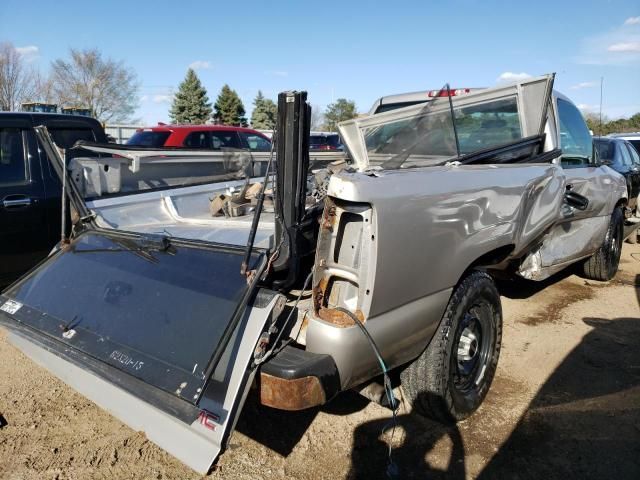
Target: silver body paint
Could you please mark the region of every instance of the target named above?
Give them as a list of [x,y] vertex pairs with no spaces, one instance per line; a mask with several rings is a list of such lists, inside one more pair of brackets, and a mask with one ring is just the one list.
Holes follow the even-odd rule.
[[[333,175],[327,195],[338,205],[338,216],[353,203],[358,206],[352,213],[362,216],[362,231],[354,238],[336,239],[336,233],[322,233],[318,245],[314,286],[333,283],[339,287],[326,294],[331,305],[359,311],[390,369],[417,357],[427,346],[441,318],[453,288],[470,267],[504,269],[516,261],[520,266],[518,274],[531,280],[542,280],[574,263],[591,255],[602,245],[613,209],[627,197],[624,178],[607,166],[590,165],[583,168],[563,168],[558,163],[499,165],[451,165],[370,172],[366,163],[360,163],[358,172]],[[351,388],[366,381],[380,371],[368,342],[356,327],[337,326],[311,312],[305,338],[307,351],[328,353],[336,360],[343,388]],[[554,92],[547,115],[545,152],[559,146],[556,99],[563,96]],[[568,206],[562,198],[568,186],[589,199],[589,206],[584,212]],[[352,242],[361,258],[336,262],[347,242]]]

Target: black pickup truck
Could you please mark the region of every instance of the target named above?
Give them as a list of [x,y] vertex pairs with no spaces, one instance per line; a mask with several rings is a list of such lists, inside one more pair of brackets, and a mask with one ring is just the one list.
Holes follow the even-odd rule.
[[[47,126],[57,145],[63,148],[69,148],[79,139],[106,143],[106,136],[100,123],[95,119],[81,116],[29,113],[1,112],[0,117],[0,287],[11,282],[46,256],[59,239],[61,224],[61,184],[50,163],[45,152],[39,146],[32,127],[40,125]],[[84,154],[81,150],[69,150],[68,158]]]

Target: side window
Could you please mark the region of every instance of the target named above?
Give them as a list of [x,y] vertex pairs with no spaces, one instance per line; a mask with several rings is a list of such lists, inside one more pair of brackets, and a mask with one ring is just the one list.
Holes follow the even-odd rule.
[[615,143],[613,142],[601,140],[594,141],[594,149],[598,160],[602,161],[606,160],[614,162],[615,157]]
[[193,132],[189,134],[186,138],[184,142],[184,146],[195,148],[201,148],[203,149],[210,148],[209,141],[209,132],[204,131],[200,132]]
[[250,150],[253,151],[263,152],[267,152],[271,150],[271,143],[267,140],[261,136],[254,134],[241,134],[244,136]]
[[623,142],[619,142],[618,145],[618,149],[620,156],[622,165],[628,168],[632,168],[632,158],[630,153]]
[[238,133],[233,131],[229,132],[223,131],[212,131],[211,136],[212,148],[218,150],[222,148],[230,148],[241,149],[242,147]]
[[17,128],[0,128],[0,184],[16,184],[25,183],[29,178],[27,164],[25,160],[25,153],[23,139],[22,130]]
[[629,144],[625,144],[628,149],[632,159],[632,162],[633,166],[640,167],[640,156],[633,146]]
[[560,146],[562,151],[561,164],[564,167],[584,167],[592,163],[593,155],[593,141],[585,122],[579,110],[572,104],[559,98],[557,102],[560,127]]

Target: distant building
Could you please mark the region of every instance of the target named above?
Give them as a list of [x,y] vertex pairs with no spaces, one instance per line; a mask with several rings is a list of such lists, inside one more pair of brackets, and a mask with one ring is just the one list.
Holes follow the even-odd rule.
[[21,109],[23,112],[38,113],[57,113],[58,106],[57,104],[38,102],[26,102],[21,104]]
[[92,116],[92,112],[90,108],[85,107],[81,106],[70,106],[66,107],[62,107],[61,112],[63,114],[76,115],[87,116],[91,117]]

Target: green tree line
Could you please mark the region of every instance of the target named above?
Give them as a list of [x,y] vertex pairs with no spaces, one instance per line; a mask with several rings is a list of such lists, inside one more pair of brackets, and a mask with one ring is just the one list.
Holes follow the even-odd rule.
[[600,118],[598,114],[592,113],[583,114],[589,129],[597,136],[606,135],[613,133],[640,132],[640,112],[628,118],[623,118],[611,120],[605,116],[602,117],[602,122],[600,122]]
[[[213,106],[209,99],[207,92],[194,70],[189,69],[183,82],[181,82],[174,97],[169,113],[172,122],[182,124],[201,124],[211,121],[218,124],[236,126],[246,126],[251,125],[252,128],[270,130],[275,128],[277,115],[277,105],[273,100],[266,98],[260,89],[253,101],[253,111],[249,121],[246,117],[246,110],[237,92],[226,83],[221,89]],[[313,108],[312,130],[326,130],[335,131],[338,123],[353,118],[357,115],[355,102],[341,98],[326,107],[326,111],[318,113],[317,107]]]

